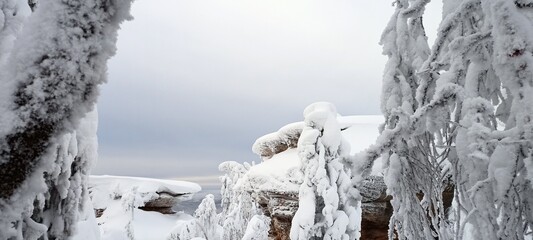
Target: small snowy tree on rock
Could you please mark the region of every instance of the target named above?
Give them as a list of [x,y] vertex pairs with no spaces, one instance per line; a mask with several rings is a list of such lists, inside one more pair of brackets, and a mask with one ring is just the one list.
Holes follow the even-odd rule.
[[249,222],[242,240],[268,240],[268,235],[270,228],[270,223],[271,219],[264,215],[254,215]]
[[225,172],[225,176],[221,177],[222,185],[221,192],[222,198],[221,203],[222,207],[222,211],[219,215],[219,222],[223,228],[223,239],[241,239],[246,231],[246,226],[253,216],[260,213],[253,198],[250,193],[241,189],[236,189],[236,185],[239,180],[251,167],[247,164],[242,164],[232,161],[228,161],[219,165],[219,170]]
[[357,190],[351,187],[350,173],[343,163],[344,158],[349,152],[349,147],[341,135],[341,130],[337,120],[337,113],[333,104],[320,102],[310,105],[304,111],[305,125],[298,142],[298,148],[304,179],[299,191],[299,207],[292,221],[290,236],[292,240],[327,239],[358,239],[358,224],[356,220],[356,207],[360,198]]
[[219,238],[217,230],[218,230],[218,218],[213,194],[207,194],[196,210],[194,215],[195,215],[198,227],[201,231],[206,239],[211,240],[218,240]]
[[221,239],[219,230],[218,219],[214,197],[212,194],[207,194],[204,198],[195,211],[193,219],[179,224],[173,228],[167,237],[167,240],[185,240],[196,239],[217,240]]
[[222,210],[220,219],[222,222],[231,211],[235,208],[238,201],[238,193],[233,189],[238,180],[247,172],[247,168],[244,165],[234,161],[227,161],[219,164],[219,171],[224,172],[224,176],[221,176],[220,179],[222,183],[221,190],[221,204]]

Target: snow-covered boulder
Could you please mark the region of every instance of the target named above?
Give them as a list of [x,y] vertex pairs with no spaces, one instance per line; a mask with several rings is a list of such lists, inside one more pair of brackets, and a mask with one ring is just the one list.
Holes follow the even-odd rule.
[[304,124],[303,122],[295,122],[287,125],[281,128],[277,131],[266,135],[261,137],[256,140],[252,147],[252,151],[256,154],[262,157],[263,160],[267,160],[271,158],[275,155],[284,151],[291,148],[296,148],[298,140],[302,131]]

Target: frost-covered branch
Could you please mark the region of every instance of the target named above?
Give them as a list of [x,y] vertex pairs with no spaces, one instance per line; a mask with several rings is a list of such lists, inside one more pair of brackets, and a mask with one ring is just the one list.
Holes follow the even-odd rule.
[[[455,1],[444,1],[445,9],[443,19],[430,54],[421,54],[427,43],[413,40],[424,40],[422,21],[424,1],[397,1],[397,8],[383,34],[382,41],[384,52],[389,58],[383,80],[382,110],[387,120],[377,142],[368,149],[348,159],[352,161],[352,182],[356,187],[367,175],[374,160],[381,156],[384,162],[385,179],[394,209],[390,227],[390,239],[395,231],[399,239],[522,239],[531,227],[533,218],[526,212],[532,209],[532,161],[533,67],[533,21],[530,9],[521,1],[492,0],[488,1],[471,0]],[[455,187],[454,205],[450,215],[444,213],[442,193],[449,184],[450,179]],[[416,41],[420,47],[412,47]]]

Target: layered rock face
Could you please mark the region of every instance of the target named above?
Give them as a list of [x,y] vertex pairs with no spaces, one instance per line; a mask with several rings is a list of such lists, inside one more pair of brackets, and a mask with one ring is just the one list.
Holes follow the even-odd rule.
[[[365,181],[361,191],[363,199],[361,205],[362,214],[361,231],[361,239],[387,239],[389,220],[392,213],[392,207],[390,204],[390,198],[386,194],[386,188],[382,177],[373,176]],[[277,240],[290,240],[289,235],[292,219],[298,207],[298,192],[292,192],[260,191],[256,193],[256,200],[264,213],[272,219],[271,225],[270,238]]]
[[177,204],[178,204],[185,194],[174,194],[163,192],[155,192],[157,193],[157,197],[145,203],[144,206],[139,206],[138,208],[145,211],[153,211],[158,212],[164,214],[173,214],[177,212],[173,209]]
[[260,207],[266,215],[271,218],[271,225],[269,234],[272,239],[279,240],[289,240],[289,234],[291,226],[291,222],[293,217],[295,213],[298,208],[298,193],[294,192],[283,192],[267,191],[265,192],[259,192],[256,196],[256,200]]
[[361,239],[376,239],[374,240],[388,239],[388,230],[389,220],[393,212],[392,206],[390,202],[391,197],[386,195],[386,187],[382,176],[371,176],[363,181],[363,185],[360,190],[360,193],[362,197],[361,204],[362,215],[361,222]]
[[[392,215],[393,210],[390,203],[391,197],[386,194],[386,186],[382,177],[378,176],[371,176],[363,181],[363,185],[360,190],[362,198],[361,205],[362,216],[361,223],[361,235],[360,239],[365,240],[369,239],[376,240],[384,240],[388,239],[388,232],[389,220]],[[298,192],[292,192],[260,191],[255,194],[256,200],[264,213],[272,219],[271,225],[270,238],[277,240],[290,240],[289,235],[292,219],[298,207]],[[453,199],[453,186],[449,186],[443,194],[445,208],[449,208]]]

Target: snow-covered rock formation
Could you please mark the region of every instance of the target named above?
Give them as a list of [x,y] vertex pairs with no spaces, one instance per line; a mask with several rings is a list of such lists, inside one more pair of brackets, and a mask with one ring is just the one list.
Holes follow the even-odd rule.
[[139,204],[138,208],[147,211],[156,211],[164,214],[168,214],[176,212],[172,208],[181,201],[189,200],[193,195],[202,189],[198,184],[190,182],[170,180],[155,179],[135,177],[107,176],[93,176],[90,177],[89,186],[89,190],[93,205],[95,209],[100,209],[105,210],[110,202],[110,201],[124,198],[135,191],[136,198],[140,198],[136,200]]
[[[251,167],[242,177],[237,184],[237,188],[254,193],[255,199],[266,215],[271,218],[271,237],[278,239],[289,239],[288,231],[291,226],[291,221],[298,207],[298,191],[303,179],[300,169],[301,163],[296,146],[304,125],[302,121],[286,125],[276,132],[263,136],[256,141],[253,147],[253,151],[262,157],[264,161]],[[371,175],[363,183],[359,190],[362,197],[362,239],[376,239],[377,234],[370,229],[379,229],[378,233],[386,236],[391,209],[381,171],[381,166],[379,160],[374,165]],[[383,120],[383,116],[351,116],[343,117],[339,116],[338,121],[342,136],[347,140],[350,147],[350,155],[358,152],[374,142],[379,133],[378,129]]]

